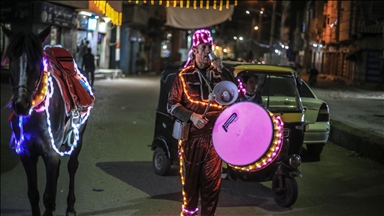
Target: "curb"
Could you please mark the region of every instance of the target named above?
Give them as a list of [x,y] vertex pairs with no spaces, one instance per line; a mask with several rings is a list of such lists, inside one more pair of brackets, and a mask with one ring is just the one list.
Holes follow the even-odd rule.
[[375,133],[354,127],[345,123],[335,120],[331,119],[330,123],[331,125],[331,130],[329,140],[330,141],[349,150],[356,151],[360,155],[367,158],[379,163],[384,164],[384,137]]

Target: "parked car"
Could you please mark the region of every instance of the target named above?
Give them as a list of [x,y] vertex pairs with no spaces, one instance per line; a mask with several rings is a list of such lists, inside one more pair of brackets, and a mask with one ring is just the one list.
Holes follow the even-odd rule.
[[305,111],[305,122],[308,123],[308,131],[306,131],[304,138],[304,145],[305,143],[308,155],[308,159],[312,161],[316,161],[320,160],[320,156],[322,152],[323,148],[325,144],[328,140],[330,132],[330,113],[328,104],[324,101],[318,98],[306,82],[302,81],[302,85],[299,91]]

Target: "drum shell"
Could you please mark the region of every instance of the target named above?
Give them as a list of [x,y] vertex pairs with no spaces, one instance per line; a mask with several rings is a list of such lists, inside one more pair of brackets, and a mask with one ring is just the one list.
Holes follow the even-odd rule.
[[[274,116],[262,107],[252,102],[240,102],[229,107],[221,113],[216,122],[213,131],[213,144],[219,156],[227,163],[231,166],[247,169],[251,165],[259,161],[263,160],[264,165],[271,162],[271,160],[276,158],[279,146],[277,147],[276,135],[282,138],[282,126],[276,134],[276,126],[274,120]],[[282,142],[280,138],[279,143],[280,146]],[[259,166],[266,167],[259,163]],[[272,153],[271,149],[275,149]]]

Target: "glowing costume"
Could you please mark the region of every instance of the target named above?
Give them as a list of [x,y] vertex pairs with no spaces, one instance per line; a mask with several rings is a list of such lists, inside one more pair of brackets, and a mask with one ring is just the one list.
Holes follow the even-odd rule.
[[[208,216],[214,215],[217,206],[221,184],[221,161],[214,148],[212,142],[212,131],[215,122],[224,107],[214,101],[209,102],[210,89],[213,89],[215,85],[223,80],[230,80],[235,83],[235,79],[229,71],[223,68],[221,74],[216,70],[212,64],[204,69],[197,69],[195,59],[189,58],[183,69],[177,75],[170,92],[167,109],[170,114],[185,122],[190,122],[191,115],[194,113],[203,115],[207,111],[205,117],[208,121],[205,126],[199,129],[192,123],[190,123],[189,134],[188,139],[184,141],[179,141],[180,170],[183,189],[183,202],[181,215],[197,215],[199,195],[201,199],[201,215]],[[195,32],[193,36],[193,42],[189,57],[191,57],[192,49],[202,44],[213,44],[209,30],[202,29]]]

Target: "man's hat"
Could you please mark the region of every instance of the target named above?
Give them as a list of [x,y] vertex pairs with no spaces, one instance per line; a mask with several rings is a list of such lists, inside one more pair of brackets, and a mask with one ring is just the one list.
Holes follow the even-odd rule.
[[191,54],[193,51],[192,47],[193,48],[196,47],[201,44],[204,43],[214,44],[213,43],[213,39],[212,39],[210,31],[205,29],[199,29],[201,30],[196,30],[193,35],[192,39],[192,45],[190,50],[188,54],[188,60],[184,66],[185,67],[190,63],[191,59]]

